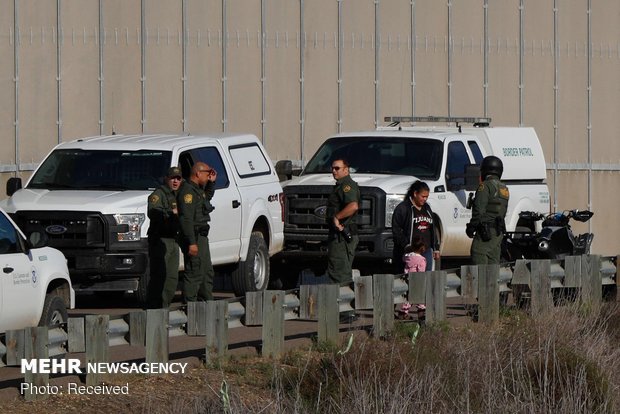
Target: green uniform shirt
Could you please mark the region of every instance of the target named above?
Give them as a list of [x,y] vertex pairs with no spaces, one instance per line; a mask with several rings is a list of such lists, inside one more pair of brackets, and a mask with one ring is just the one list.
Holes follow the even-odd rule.
[[[347,175],[336,181],[336,183],[328,199],[326,215],[327,222],[332,230],[333,217],[347,205],[352,202],[360,202],[360,191],[357,183],[352,179],[350,175]],[[356,222],[357,212],[351,216],[341,221],[342,224],[352,224]]]
[[173,213],[173,208],[177,207],[177,201],[175,192],[170,189],[167,185],[162,185],[151,194],[148,199],[148,209],[147,214],[150,220],[150,225],[148,231],[148,235],[157,237],[176,238],[180,229],[180,224],[178,215]]
[[201,231],[208,231],[210,218],[210,212],[214,209],[210,202],[214,194],[215,188],[215,183],[210,181],[206,185],[204,189],[200,188],[197,184],[191,181],[186,181],[178,191],[178,198],[179,214],[183,241],[189,245],[197,244],[196,237],[197,233]]
[[509,198],[509,192],[507,187],[501,182],[497,176],[489,175],[479,186],[476,192],[472,208],[472,217],[470,223],[476,226],[486,223],[495,223],[495,218],[498,217],[504,218],[506,214]]

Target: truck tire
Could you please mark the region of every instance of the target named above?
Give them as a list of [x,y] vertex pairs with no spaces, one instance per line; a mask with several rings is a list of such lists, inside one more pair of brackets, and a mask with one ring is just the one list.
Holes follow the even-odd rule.
[[137,301],[141,306],[146,307],[148,303],[148,287],[150,280],[150,267],[147,265],[146,269],[144,274],[140,276],[138,283],[138,287],[134,294]]
[[49,327],[58,325],[67,322],[68,316],[65,303],[63,299],[55,293],[48,293],[45,298],[43,310],[39,324],[39,326],[47,326]]
[[269,282],[270,262],[268,249],[262,233],[260,232],[252,232],[251,236],[246,260],[239,263],[232,273],[232,282],[233,290],[236,296],[244,296],[246,292],[266,290]]

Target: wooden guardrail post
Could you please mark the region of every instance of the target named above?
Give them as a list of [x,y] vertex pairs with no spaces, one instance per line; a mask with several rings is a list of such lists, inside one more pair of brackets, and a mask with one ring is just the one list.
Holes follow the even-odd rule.
[[426,305],[425,317],[427,322],[434,322],[446,319],[446,309],[445,305],[447,278],[447,271],[433,271],[431,272],[423,272],[411,273],[408,275],[409,279],[409,284],[408,301],[413,304],[422,303]]
[[206,345],[205,354],[208,361],[214,356],[221,357],[226,355],[228,350],[228,302],[224,300],[219,300],[217,301],[207,301],[206,304],[207,319],[206,324]]
[[461,268],[461,295],[463,299],[463,305],[473,305],[477,304],[478,290],[478,267],[474,265],[462,265]]
[[147,316],[146,311],[142,310],[137,311],[129,312],[129,341],[130,345],[135,346],[145,346],[146,342],[146,326]]
[[[24,330],[24,357],[26,360],[39,359],[45,359],[49,358],[48,353],[48,327],[29,327]],[[34,387],[45,386],[49,384],[49,373],[34,373],[27,370],[24,375],[24,382],[32,385],[24,391],[24,396],[27,401],[31,401],[46,398],[50,395],[46,393],[32,393],[31,390]]]
[[373,305],[373,294],[372,285],[373,276],[354,276],[353,279],[355,302],[355,310],[366,309],[372,309]]
[[201,302],[187,302],[187,316],[188,320],[187,325],[187,334],[190,336],[204,336],[206,333],[206,322],[207,318],[206,311],[206,302],[199,301]]
[[564,270],[565,274],[564,279],[564,286],[568,288],[582,288],[581,260],[581,256],[567,256],[564,260]]
[[[108,362],[109,356],[109,337],[108,333],[109,315],[85,315],[86,359],[86,364],[93,363]],[[95,372],[87,372],[86,379],[86,386],[97,385],[106,379],[107,375]]]
[[373,277],[373,302],[374,306],[373,323],[373,332],[376,337],[385,337],[394,327],[394,312],[393,293],[392,295],[394,275],[390,274],[375,274]]
[[602,279],[600,274],[601,260],[600,255],[582,255],[581,265],[582,279],[582,283],[581,298],[582,302],[589,303],[593,306],[598,308],[602,303]]
[[68,351],[74,353],[85,352],[85,321],[83,317],[69,317],[67,323],[68,347]]
[[299,287],[300,303],[299,314],[299,318],[303,320],[317,320],[318,316],[318,307],[319,297],[318,293],[320,285],[302,285]]
[[517,259],[513,271],[513,277],[510,285],[516,285],[514,284],[523,285],[530,285],[531,281],[531,273],[528,267],[528,261],[524,259]]
[[6,331],[5,337],[6,345],[6,365],[11,366],[15,366],[20,365],[21,359],[25,357],[25,349],[24,351],[25,343],[25,329],[20,329],[18,330],[10,330]]
[[317,314],[318,318],[318,340],[324,342],[331,342],[336,344],[338,340],[339,326],[339,305],[338,301],[339,291],[339,286],[334,284],[324,284],[318,286],[318,310]]
[[487,265],[478,265],[478,296],[479,306],[478,313],[479,321],[483,323],[496,323],[499,319],[499,273],[500,269],[499,264],[491,264]]
[[445,320],[446,318],[446,308],[445,304],[447,272],[445,271],[432,271],[429,276],[430,280],[427,279],[426,288],[426,312],[425,314],[426,322],[429,323]]
[[419,304],[421,303],[426,304],[427,283],[430,283],[430,278],[431,272],[416,272],[408,274],[408,281],[409,289],[407,299],[412,304]]
[[145,359],[147,363],[163,363],[168,362],[169,354],[169,337],[168,333],[169,317],[169,311],[166,307],[162,309],[148,309],[146,312],[146,357]]
[[262,340],[263,344],[262,351],[262,356],[274,357],[278,357],[282,352],[284,344],[284,305],[285,291],[266,290],[263,295],[263,319]]
[[531,313],[536,314],[548,311],[553,305],[550,281],[550,260],[546,259],[538,260],[532,260],[531,265],[530,285],[531,293]]
[[262,325],[263,321],[263,298],[264,294],[261,290],[256,292],[246,292],[245,315],[244,322],[245,326],[254,326]]

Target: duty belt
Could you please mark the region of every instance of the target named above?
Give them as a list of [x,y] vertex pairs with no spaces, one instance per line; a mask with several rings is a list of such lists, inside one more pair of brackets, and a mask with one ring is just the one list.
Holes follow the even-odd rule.
[[195,232],[200,235],[203,236],[208,236],[209,231],[210,227],[208,225],[206,226],[195,227]]

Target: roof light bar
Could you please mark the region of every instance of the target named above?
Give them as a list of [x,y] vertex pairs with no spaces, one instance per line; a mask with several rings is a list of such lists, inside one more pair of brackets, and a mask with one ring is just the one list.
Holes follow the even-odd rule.
[[432,123],[453,122],[457,124],[462,123],[469,123],[475,126],[489,126],[491,122],[491,118],[479,117],[455,117],[433,116],[387,116],[383,118],[385,122],[389,122],[391,126],[395,126],[401,123],[425,122]]

